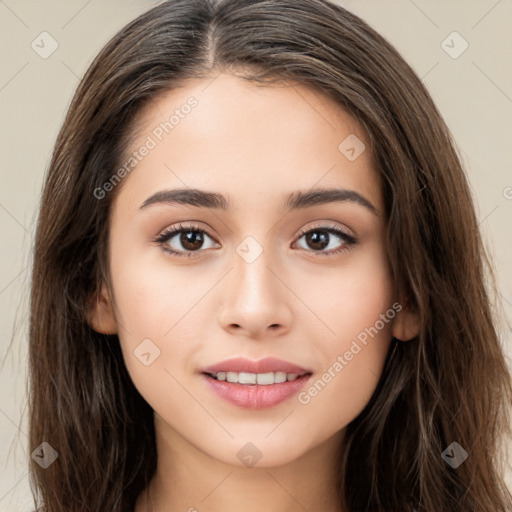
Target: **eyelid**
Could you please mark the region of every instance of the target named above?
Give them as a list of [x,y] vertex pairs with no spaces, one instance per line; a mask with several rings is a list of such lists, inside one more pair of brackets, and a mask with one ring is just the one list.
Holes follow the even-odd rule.
[[197,231],[206,233],[209,237],[213,239],[218,243],[215,236],[211,234],[210,230],[198,224],[190,223],[184,222],[186,223],[178,223],[178,225],[168,227],[161,231],[157,236],[157,238],[163,237],[169,234],[174,234],[178,233],[182,231]]
[[345,227],[340,226],[336,224],[332,223],[332,221],[325,221],[323,222],[321,221],[316,224],[312,225],[308,225],[307,227],[302,228],[296,238],[298,239],[307,233],[311,231],[316,229],[321,230],[325,230],[329,231],[331,229],[334,231],[343,233],[347,237],[356,241],[356,238],[352,231]]

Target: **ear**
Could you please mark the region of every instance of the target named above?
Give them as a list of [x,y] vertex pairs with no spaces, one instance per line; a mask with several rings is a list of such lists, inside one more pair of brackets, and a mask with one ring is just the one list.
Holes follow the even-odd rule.
[[97,332],[104,334],[117,334],[117,323],[114,317],[110,297],[104,282],[102,284],[101,289],[98,295],[92,298],[89,309],[86,314],[89,325]]
[[399,303],[404,305],[397,313],[392,326],[392,333],[393,337],[401,341],[409,341],[418,335],[420,331],[420,325],[419,312],[411,307],[411,305],[406,299],[405,301]]

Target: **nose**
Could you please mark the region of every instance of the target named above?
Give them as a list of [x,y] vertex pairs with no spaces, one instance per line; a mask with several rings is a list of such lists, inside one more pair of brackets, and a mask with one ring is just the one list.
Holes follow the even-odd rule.
[[219,320],[223,329],[233,334],[243,335],[253,338],[265,338],[282,335],[290,329],[292,318],[292,311],[289,303],[293,295],[283,282],[284,280],[274,268],[267,257],[267,253],[265,251],[254,261],[249,263],[235,253],[233,259],[234,268],[223,282],[222,297],[219,312]]

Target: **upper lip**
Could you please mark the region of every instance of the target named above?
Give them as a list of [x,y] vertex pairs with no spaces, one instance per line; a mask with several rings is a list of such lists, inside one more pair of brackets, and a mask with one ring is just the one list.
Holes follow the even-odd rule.
[[272,357],[268,357],[258,361],[254,361],[244,358],[232,358],[207,367],[203,369],[203,373],[232,372],[238,373],[242,372],[251,373],[268,373],[281,371],[287,373],[291,373],[301,375],[307,373],[311,373],[311,370],[305,369],[293,363]]

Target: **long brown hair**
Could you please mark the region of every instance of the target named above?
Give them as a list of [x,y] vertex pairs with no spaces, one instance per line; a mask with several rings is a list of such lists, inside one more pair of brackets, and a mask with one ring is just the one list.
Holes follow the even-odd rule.
[[[58,459],[46,469],[30,458],[31,485],[36,507],[49,512],[132,512],[136,499],[155,473],[157,457],[152,410],[136,390],[125,368],[117,336],[98,334],[87,324],[86,311],[102,280],[109,284],[108,253],[108,220],[112,201],[120,186],[99,199],[93,193],[114,175],[136,130],[136,120],[150,100],[192,78],[213,77],[224,69],[262,86],[286,78],[326,94],[356,118],[369,134],[374,165],[381,178],[385,201],[390,264],[397,289],[402,289],[421,320],[421,333],[407,344],[393,340],[378,387],[363,412],[347,426],[345,448],[339,459],[339,498],[343,512],[459,511],[504,512],[511,509],[511,496],[503,481],[505,441],[510,440],[511,378],[496,330],[490,292],[484,282],[492,283],[492,270],[482,244],[472,200],[455,142],[422,82],[394,48],[360,18],[328,0],[169,0],[146,12],[123,28],[98,54],[79,85],[57,139],[45,183],[35,241],[30,314],[30,450],[45,441],[58,452]],[[441,455],[455,441],[469,454],[466,461],[454,469]]]

